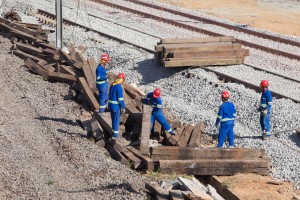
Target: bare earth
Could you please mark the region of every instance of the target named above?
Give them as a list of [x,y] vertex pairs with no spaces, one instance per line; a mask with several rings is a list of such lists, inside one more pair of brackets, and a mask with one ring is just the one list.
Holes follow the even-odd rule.
[[[207,1],[193,0],[158,0],[161,2],[193,10],[197,10],[203,13],[236,22],[244,24],[261,29],[269,30],[273,32],[276,32],[287,35],[300,36],[300,1],[298,0],[291,1],[273,0],[226,0],[228,1],[220,0],[211,0]],[[227,187],[242,199],[253,200],[262,200],[293,199],[293,194],[300,196],[300,191],[293,189],[294,184],[286,182],[281,185],[274,185],[266,183],[273,178],[269,177],[252,174],[239,174],[234,176],[229,176],[219,177],[219,179],[225,187]]]
[[254,27],[262,29],[270,30],[276,32],[287,35],[300,36],[300,1],[298,0],[289,1],[277,0],[225,0],[227,1],[219,0],[200,1],[198,0],[158,0],[161,2],[203,12],[203,13],[222,18],[232,21],[248,25]]

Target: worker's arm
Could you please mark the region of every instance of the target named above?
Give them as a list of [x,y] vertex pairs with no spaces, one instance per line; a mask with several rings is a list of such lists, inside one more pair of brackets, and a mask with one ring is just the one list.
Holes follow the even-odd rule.
[[123,94],[123,90],[121,85],[119,85],[119,87],[117,89],[117,99],[120,105],[121,109],[125,109],[125,104]]
[[233,105],[233,117],[236,118],[236,110],[234,104]]
[[218,125],[223,117],[223,110],[221,105],[218,112],[217,120],[216,118],[215,126],[219,126]]
[[270,112],[272,105],[272,96],[271,92],[269,92],[266,99],[267,101],[267,111]]
[[150,103],[150,97],[151,93],[148,93],[143,99],[143,103],[147,105],[151,104]]
[[157,100],[157,107],[158,109],[162,109],[162,100],[163,99],[159,98]]

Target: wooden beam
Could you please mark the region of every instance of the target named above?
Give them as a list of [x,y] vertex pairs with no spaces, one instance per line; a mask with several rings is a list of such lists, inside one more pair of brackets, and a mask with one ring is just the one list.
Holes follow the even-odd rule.
[[180,190],[169,190],[169,196],[171,200],[184,200],[183,197],[183,196]]
[[140,146],[140,150],[142,154],[147,155],[149,154],[149,143],[150,137],[151,119],[151,110],[152,110],[150,106],[148,105],[144,105],[143,108],[142,129],[141,132],[141,139],[140,137],[141,142]]
[[[213,200],[213,198],[206,193],[206,187],[200,183],[198,182],[196,182],[192,180],[181,177],[177,177],[179,178],[177,179],[182,185],[186,190],[190,191],[194,194],[202,199],[211,200]],[[193,179],[195,180],[197,181],[197,179]]]
[[25,62],[25,64],[29,69],[31,71],[35,73],[36,74],[43,76],[45,78],[49,77],[48,76],[48,71],[47,71],[42,67],[35,62],[30,58],[27,58]]
[[143,155],[142,154],[140,151],[135,148],[131,146],[127,146],[127,149],[130,151],[136,156],[143,161],[143,162],[147,169],[148,170],[152,171],[155,170],[155,163],[152,159],[147,156]]
[[121,153],[129,160],[130,160],[131,166],[135,169],[140,169],[144,168],[144,165],[141,159],[140,159],[136,156],[130,151],[126,148],[124,148]]
[[95,58],[88,58],[87,61],[92,72],[94,79],[95,81],[96,79],[96,72],[97,64],[94,59]]
[[228,55],[220,56],[216,55],[218,56],[214,56],[208,55],[210,56],[201,57],[197,57],[181,58],[167,58],[166,62],[167,61],[186,61],[197,60],[201,61],[202,60],[213,59],[217,60],[224,59],[235,59],[235,60],[239,59],[243,59],[246,57],[243,55]]
[[12,54],[17,56],[24,60],[28,59],[26,58],[31,58],[32,60],[36,62],[41,62],[45,60],[42,59],[37,57],[24,52],[20,50],[14,50],[13,49]]
[[239,44],[226,44],[222,45],[212,45],[200,46],[200,45],[192,47],[185,46],[181,47],[171,47],[165,48],[164,46],[163,52],[166,54],[170,53],[168,52],[185,51],[210,51],[227,50],[231,50],[236,49],[234,50],[239,50],[241,49],[241,45]]
[[84,62],[82,66],[83,72],[86,80],[90,88],[92,89],[96,88],[96,79],[94,77],[91,69],[87,62]]
[[150,193],[156,196],[156,199],[161,200],[169,200],[169,193],[161,187],[158,183],[153,181],[154,182],[146,183],[145,182],[145,187],[149,192],[150,190]]
[[48,75],[48,80],[55,81],[65,82],[69,83],[73,83],[77,81],[77,77],[73,75],[65,74],[57,72],[50,72]]
[[199,60],[192,60],[168,61],[164,61],[164,67],[180,67],[197,66],[211,66],[228,65],[241,64],[243,63],[243,59],[203,59]]
[[129,166],[129,161],[118,151],[114,149],[111,143],[107,142],[105,146],[105,147],[110,154],[112,158],[113,157],[116,160],[121,162],[123,164],[127,166]]
[[179,146],[187,146],[189,140],[194,127],[193,126],[189,124],[189,125],[186,126],[179,140],[176,145]]
[[156,45],[155,47],[155,51],[163,51],[163,49],[176,48],[186,48],[203,47],[209,46],[212,47],[216,47],[224,45],[231,45],[234,43],[230,42],[217,42],[219,43],[213,42],[210,42],[206,43],[186,43],[170,44],[164,44]]
[[234,42],[235,40],[236,39],[232,36],[222,36],[220,37],[212,37],[194,38],[167,38],[161,39],[161,43],[164,44],[172,44],[189,43],[204,43],[221,42]]
[[93,110],[99,110],[99,104],[92,92],[86,81],[83,77],[80,77],[79,80],[80,86],[81,88],[84,92],[90,105]]
[[[225,50],[219,49],[221,50],[216,50],[198,51],[180,51],[172,52],[172,54],[168,54],[172,58],[188,58],[201,57],[205,57],[209,56],[213,57],[222,56],[228,56],[232,55],[243,56],[248,56],[249,54],[249,49],[233,49]],[[166,56],[165,58],[169,56],[166,53],[165,55]]]
[[182,133],[183,133],[185,127],[184,126],[179,129],[178,130],[175,135],[173,135],[170,137],[169,138],[168,142],[173,145],[176,145],[180,138]]
[[177,173],[181,174],[204,175],[232,175],[236,173],[258,173],[262,175],[269,175],[269,161],[265,159],[249,160],[232,160],[224,159],[220,160],[210,159],[205,160],[160,160],[159,163],[160,173]]
[[112,130],[111,125],[112,125],[111,121],[111,117],[109,112],[102,113],[101,117],[99,114],[99,109],[98,109],[94,112],[94,116],[95,116],[97,120],[100,124],[105,132],[105,139],[110,139],[108,138],[112,137]]
[[203,122],[200,122],[196,124],[191,135],[191,137],[189,142],[189,146],[192,147],[200,147],[200,143],[201,135],[204,131],[205,126]]

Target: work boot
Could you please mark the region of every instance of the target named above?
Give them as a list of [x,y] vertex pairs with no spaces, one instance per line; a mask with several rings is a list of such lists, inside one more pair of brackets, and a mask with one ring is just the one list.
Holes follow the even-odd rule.
[[234,146],[230,146],[227,148],[236,148]]
[[170,132],[168,132],[172,135],[175,135],[175,131],[173,130]]

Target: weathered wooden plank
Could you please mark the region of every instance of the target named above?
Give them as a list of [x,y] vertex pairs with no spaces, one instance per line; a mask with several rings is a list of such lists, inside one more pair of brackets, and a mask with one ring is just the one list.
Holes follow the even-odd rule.
[[22,59],[26,60],[27,58],[31,58],[33,61],[38,62],[43,62],[44,60],[35,56],[31,55],[20,50],[14,50],[13,49],[12,54],[17,56],[21,58]]
[[243,59],[205,59],[201,60],[188,60],[170,61],[164,61],[164,67],[179,67],[196,66],[207,66],[212,65],[210,66],[228,65],[241,64],[243,63]]
[[87,61],[92,72],[94,79],[95,81],[96,79],[96,73],[97,63],[96,63],[94,58],[88,58]]
[[186,190],[190,191],[194,194],[202,199],[213,200],[213,198],[206,193],[206,187],[197,182],[195,182],[192,180],[181,177],[177,177],[179,178],[177,179],[183,186]]
[[179,129],[178,130],[175,135],[174,135],[170,137],[169,138],[168,142],[173,145],[176,145],[181,136],[181,135],[183,132],[185,127],[184,126]]
[[47,71],[42,67],[35,62],[30,58],[27,58],[25,62],[25,64],[29,69],[31,71],[46,78],[48,77],[48,71]]
[[233,55],[244,56],[248,56],[249,54],[249,49],[241,49],[235,50],[237,49],[231,49],[227,50],[219,49],[221,50],[216,50],[198,51],[176,51],[169,54],[170,55],[165,54],[165,58],[169,56],[171,58],[187,58],[196,57],[200,57],[215,56],[213,57],[222,56],[228,56]]
[[81,70],[81,68],[82,70],[81,65],[77,65],[68,54],[60,50],[59,52],[61,57],[62,57],[69,66],[73,66],[77,69]]
[[40,24],[25,23],[21,22],[17,22],[16,24],[17,24],[24,27],[29,29],[33,29],[37,30],[38,29],[42,29],[42,25]]
[[180,160],[185,158],[188,159],[249,159],[264,158],[266,157],[266,153],[264,149],[260,149],[238,148],[231,148],[233,149],[225,148],[213,148],[215,147],[209,148],[193,148],[189,147],[169,146],[163,146],[159,147],[154,147],[150,148],[151,156],[155,155],[170,156],[174,156],[177,160],[180,159]]
[[96,79],[94,77],[90,67],[89,66],[87,62],[84,62],[82,66],[83,72],[86,80],[88,84],[91,89],[96,88]]
[[129,160],[130,160],[131,166],[135,169],[140,169],[144,168],[144,165],[141,159],[140,159],[136,156],[130,151],[126,148],[124,148],[121,153]]
[[220,60],[221,59],[235,59],[235,60],[239,59],[243,59],[246,57],[243,55],[232,55],[218,56],[220,55],[215,56],[207,55],[209,56],[202,57],[198,57],[182,58],[167,58],[166,61],[189,61],[194,60],[192,61],[198,60],[200,61],[210,59]]
[[156,182],[152,182],[148,183],[145,183],[145,188],[151,193],[156,196],[156,199],[161,200],[169,200],[169,195],[168,191],[167,191],[160,187],[160,185]]
[[171,200],[184,200],[183,196],[180,190],[169,190],[169,196]]
[[50,72],[48,75],[48,80],[54,81],[58,81],[72,83],[77,81],[77,77],[73,75],[65,74],[57,72]]
[[182,133],[180,138],[176,145],[179,146],[187,146],[189,140],[194,127],[193,126],[189,124],[190,125],[187,125]]
[[111,143],[107,142],[105,146],[109,153],[110,153],[111,157],[112,157],[116,160],[121,162],[123,164],[127,166],[129,166],[130,165],[128,160],[118,151],[114,149]]
[[85,79],[83,78],[85,77],[80,77],[79,80],[80,86],[81,88],[84,92],[90,105],[93,110],[99,110],[99,104],[92,92]]
[[163,51],[163,49],[176,48],[190,48],[199,47],[203,47],[207,46],[216,47],[224,45],[231,45],[234,43],[230,42],[216,42],[218,43],[213,42],[210,42],[206,43],[186,43],[170,44],[164,44],[156,45],[155,47],[155,51]]
[[190,138],[189,145],[191,147],[200,147],[200,140],[202,132],[204,132],[204,130],[205,126],[203,122],[200,122],[196,124],[194,128]]
[[147,155],[149,154],[149,144],[150,136],[151,118],[151,107],[148,105],[144,105],[143,108],[142,129],[141,132],[141,136],[140,138],[141,142],[140,146],[140,150],[142,154]]
[[23,43],[18,42],[14,42],[15,45],[16,43],[16,47],[22,51],[27,53],[34,54],[39,54],[37,55],[43,54],[43,50],[35,47],[31,45]]
[[153,128],[153,135],[159,142],[161,133],[162,128],[161,124],[157,121],[155,120]]
[[140,110],[137,109],[136,106],[130,103],[127,103],[126,106],[126,110],[135,121],[140,125],[142,125],[142,116],[143,116]]
[[221,42],[234,42],[235,40],[236,39],[232,36],[222,36],[220,37],[211,37],[193,38],[167,38],[161,39],[161,43],[164,44],[172,44],[189,43],[204,43]]
[[148,170],[149,170],[153,171],[155,168],[155,163],[152,159],[147,156],[143,155],[142,154],[140,151],[135,148],[131,146],[127,146],[127,149],[130,151],[140,159],[142,160],[147,169]]
[[94,116],[95,116],[97,120],[100,124],[105,132],[105,139],[110,139],[108,138],[112,137],[112,131],[111,124],[112,126],[111,119],[110,113],[106,112],[101,114],[100,116],[99,113],[99,109],[98,109],[94,112]]
[[239,50],[241,49],[241,45],[239,44],[225,44],[223,45],[212,45],[200,46],[200,45],[193,47],[186,47],[188,46],[180,47],[171,47],[165,48],[164,46],[163,52],[166,54],[170,53],[169,52],[186,51],[210,51],[227,50],[231,50],[236,49],[234,50]]
[[60,72],[68,74],[73,75],[75,76],[76,74],[74,70],[71,66],[61,65],[60,66]]

